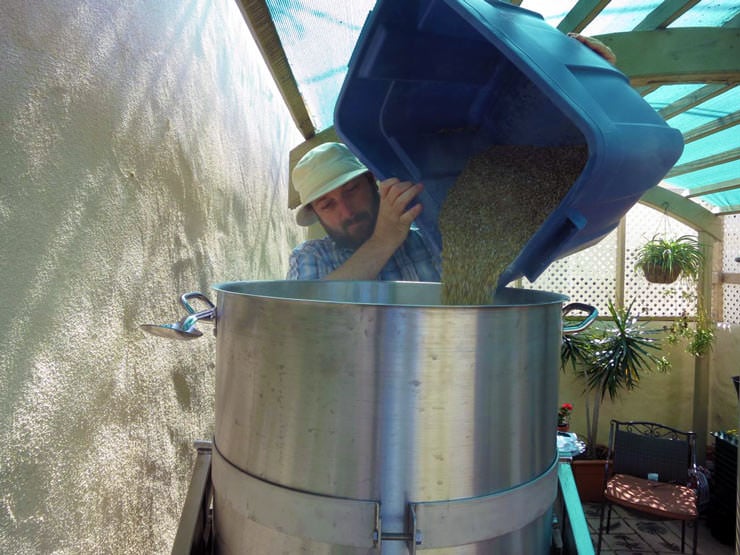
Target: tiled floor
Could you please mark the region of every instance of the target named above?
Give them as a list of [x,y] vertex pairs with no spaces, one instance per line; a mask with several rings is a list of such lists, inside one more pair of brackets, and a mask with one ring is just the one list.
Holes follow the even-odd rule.
[[[673,554],[681,552],[681,529],[680,522],[652,520],[638,516],[619,507],[613,508],[610,534],[603,536],[601,555],[636,555]],[[734,555],[734,546],[722,544],[712,535],[705,518],[700,518],[699,524],[698,555]],[[600,513],[600,505],[596,503],[585,503],[583,506],[595,548],[597,544]],[[693,537],[693,529],[687,527],[687,538],[686,553],[691,553]]]

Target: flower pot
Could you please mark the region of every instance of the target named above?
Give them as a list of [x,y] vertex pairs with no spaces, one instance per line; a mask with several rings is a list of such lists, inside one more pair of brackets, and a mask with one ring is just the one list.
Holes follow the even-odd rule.
[[600,502],[603,500],[604,476],[606,459],[583,459],[572,461],[572,470],[581,501],[582,502]]
[[557,426],[557,430],[560,432],[569,432],[569,423],[565,423],[563,424],[558,424]]
[[662,266],[649,265],[647,266],[641,266],[642,269],[647,281],[654,283],[667,284],[675,282],[680,275],[681,271],[679,267],[674,267],[669,269]]

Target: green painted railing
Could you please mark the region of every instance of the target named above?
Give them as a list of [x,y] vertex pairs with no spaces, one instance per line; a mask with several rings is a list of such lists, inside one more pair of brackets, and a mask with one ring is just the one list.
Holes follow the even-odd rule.
[[561,462],[558,471],[558,479],[559,483],[558,498],[555,509],[559,524],[560,532],[562,536],[562,552],[566,555],[594,555],[595,551],[590,535],[587,523],[570,464],[566,462]]

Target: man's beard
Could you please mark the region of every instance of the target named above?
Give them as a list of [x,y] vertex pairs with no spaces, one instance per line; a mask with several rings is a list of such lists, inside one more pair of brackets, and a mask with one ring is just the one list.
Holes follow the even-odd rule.
[[[356,250],[370,238],[374,230],[375,224],[375,218],[370,212],[367,211],[356,214],[353,218],[342,223],[341,230],[329,228],[325,226],[325,230],[338,247]],[[361,224],[351,231],[350,227],[354,224]]]

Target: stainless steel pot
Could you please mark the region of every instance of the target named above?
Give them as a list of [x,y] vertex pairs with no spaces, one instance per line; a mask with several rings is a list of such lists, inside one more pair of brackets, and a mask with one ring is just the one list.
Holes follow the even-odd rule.
[[[216,411],[215,444],[212,473],[216,537],[219,553],[277,554],[399,554],[431,549],[436,554],[549,553],[552,506],[556,493],[556,421],[563,296],[539,291],[508,289],[497,292],[492,305],[467,307],[440,306],[439,284],[387,282],[274,282],[228,282],[217,286],[218,306],[197,313],[188,302],[203,295],[195,293],[182,297],[189,315],[176,325],[149,330],[188,339],[200,334],[195,325],[199,319],[215,320],[217,334]],[[581,328],[596,316],[594,308],[591,312]]]

